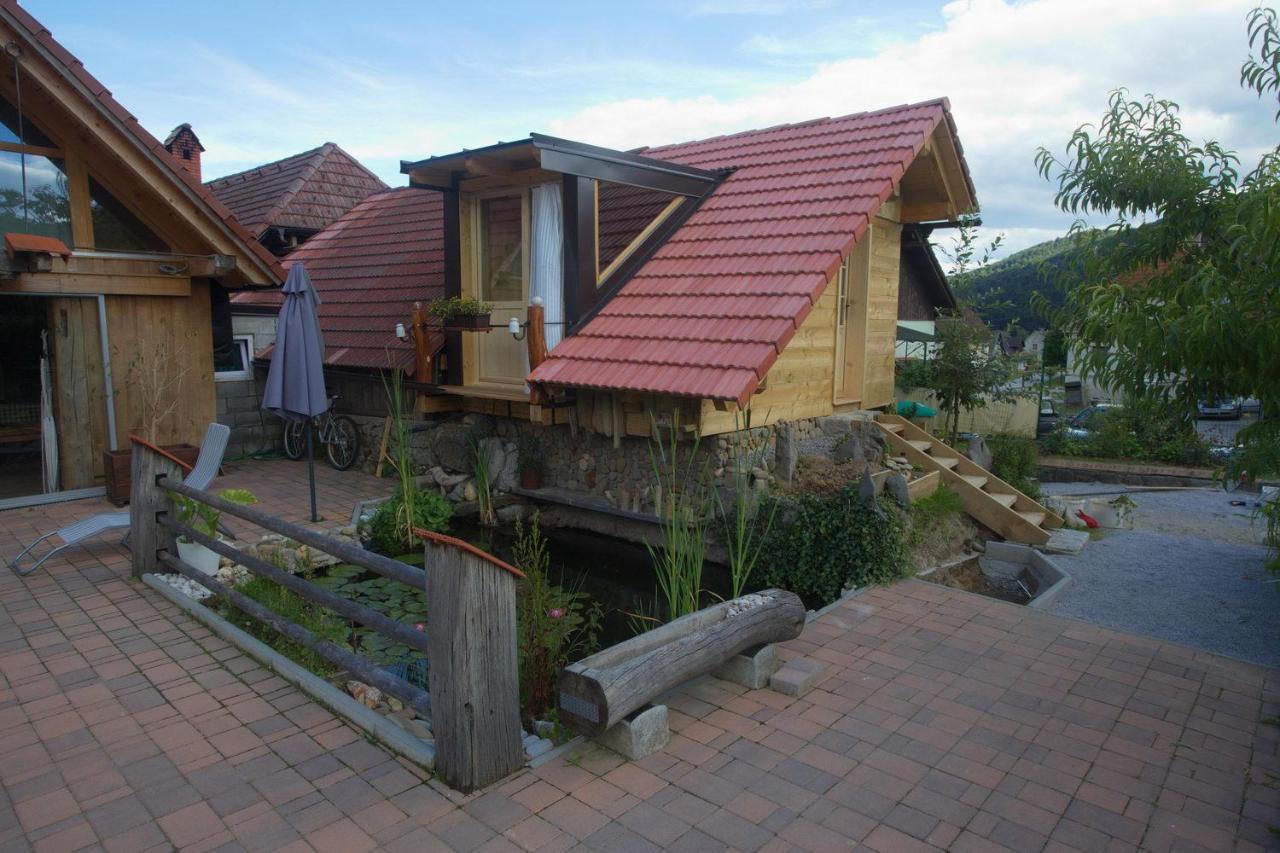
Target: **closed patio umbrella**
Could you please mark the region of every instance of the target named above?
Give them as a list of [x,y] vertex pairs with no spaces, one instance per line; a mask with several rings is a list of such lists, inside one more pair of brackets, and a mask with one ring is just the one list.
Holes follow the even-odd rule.
[[329,405],[323,372],[324,346],[318,318],[319,299],[302,263],[295,263],[290,269],[282,291],[284,298],[278,319],[277,332],[261,407],[291,422],[307,422],[307,454],[310,491],[311,521],[317,521],[314,463],[311,419],[327,410]]

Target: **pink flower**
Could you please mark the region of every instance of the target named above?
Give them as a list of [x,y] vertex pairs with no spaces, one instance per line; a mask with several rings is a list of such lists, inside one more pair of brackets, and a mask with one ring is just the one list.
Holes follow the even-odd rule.
[[415,629],[421,632],[425,630],[425,623],[415,623]]
[[552,608],[548,613],[550,618],[558,620],[564,616],[564,610],[559,608]]

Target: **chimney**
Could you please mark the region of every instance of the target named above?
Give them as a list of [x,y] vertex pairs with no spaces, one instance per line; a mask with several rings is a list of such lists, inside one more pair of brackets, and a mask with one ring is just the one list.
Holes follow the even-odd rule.
[[173,129],[163,144],[165,149],[178,160],[179,164],[194,178],[197,183],[202,183],[201,162],[201,153],[205,150],[189,124],[183,123]]

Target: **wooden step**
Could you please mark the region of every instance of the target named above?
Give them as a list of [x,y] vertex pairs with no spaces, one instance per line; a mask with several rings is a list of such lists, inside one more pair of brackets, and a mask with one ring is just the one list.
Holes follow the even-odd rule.
[[1010,507],[1015,503],[1017,498],[1016,495],[1010,494],[990,493],[991,498],[1006,507]]
[[1044,520],[1046,516],[1044,512],[1034,511],[1018,511],[1018,514],[1027,521],[1036,526],[1039,526]]
[[895,423],[879,422],[879,426],[885,431],[897,434],[901,432],[903,428],[902,424]]
[[928,453],[933,445],[933,441],[917,440],[908,440],[907,443],[914,448],[922,452]]
[[980,489],[987,483],[989,478],[987,476],[979,475],[963,475],[962,473],[961,478],[976,488]]
[[959,462],[959,458],[955,457],[934,457],[935,461],[944,468],[951,469],[955,467]]

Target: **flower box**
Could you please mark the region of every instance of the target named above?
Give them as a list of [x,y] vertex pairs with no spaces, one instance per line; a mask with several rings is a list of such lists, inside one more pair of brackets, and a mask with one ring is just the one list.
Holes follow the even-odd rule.
[[456,315],[449,317],[443,321],[443,328],[447,331],[475,331],[488,332],[491,328],[490,313],[471,315]]

